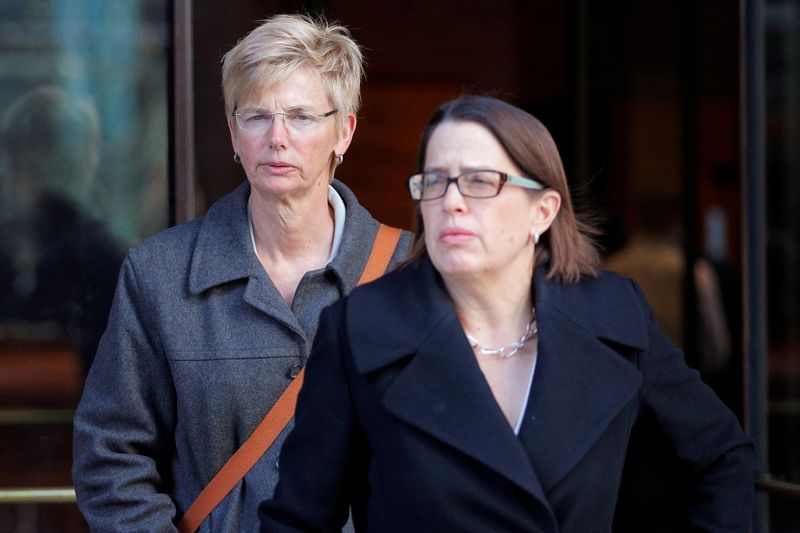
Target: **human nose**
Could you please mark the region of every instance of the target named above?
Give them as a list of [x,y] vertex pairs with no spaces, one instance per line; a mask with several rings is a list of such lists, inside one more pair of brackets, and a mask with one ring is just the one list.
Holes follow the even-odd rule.
[[[273,115],[271,123],[267,132],[271,147],[278,146],[283,146],[285,142],[288,129],[286,122],[286,115],[282,113],[275,113]],[[278,117],[282,119],[279,126]]]
[[442,208],[447,211],[454,210],[462,210],[465,205],[464,198],[460,190],[459,185],[458,178],[448,178],[444,194],[442,197]]
[[288,128],[286,116],[286,113],[271,113],[271,118],[266,122],[268,129],[273,129],[277,127],[278,123],[279,116],[281,120],[281,125],[284,129]]

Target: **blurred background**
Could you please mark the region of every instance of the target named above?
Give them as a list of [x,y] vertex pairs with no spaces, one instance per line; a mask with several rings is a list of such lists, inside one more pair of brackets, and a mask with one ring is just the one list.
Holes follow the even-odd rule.
[[[203,214],[209,205],[245,179],[233,160],[220,87],[220,58],[237,40],[268,15],[284,12],[320,13],[349,27],[367,55],[367,74],[356,136],[338,175],[376,217],[390,224],[411,228],[412,211],[404,178],[415,170],[418,139],[426,120],[442,101],[466,93],[496,95],[532,112],[550,129],[560,149],[579,206],[593,214],[602,227],[607,267],[639,279],[664,329],[757,441],[758,474],[754,532],[800,530],[800,0],[657,0],[652,2],[580,0],[369,1],[209,0],[0,0],[0,532],[86,531],[71,490],[71,420],[111,302],[119,265],[127,250],[149,234]],[[668,455],[656,433],[644,427],[635,435],[654,455],[629,458],[616,523],[618,531],[683,531],[674,509],[684,495],[674,489],[685,472],[657,454]]]

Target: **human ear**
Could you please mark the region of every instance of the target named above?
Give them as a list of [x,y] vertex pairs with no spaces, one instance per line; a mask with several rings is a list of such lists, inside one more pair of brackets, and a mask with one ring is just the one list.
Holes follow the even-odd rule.
[[235,122],[233,117],[228,116],[227,120],[233,151],[236,155],[239,152],[237,144],[237,139],[238,129]]
[[531,237],[535,240],[548,230],[557,215],[561,205],[561,197],[559,193],[552,189],[547,189],[539,193],[532,206],[531,219]]
[[349,113],[345,118],[342,125],[341,132],[339,133],[335,151],[336,154],[344,154],[347,150],[352,140],[356,128],[357,122],[356,116],[352,113]]

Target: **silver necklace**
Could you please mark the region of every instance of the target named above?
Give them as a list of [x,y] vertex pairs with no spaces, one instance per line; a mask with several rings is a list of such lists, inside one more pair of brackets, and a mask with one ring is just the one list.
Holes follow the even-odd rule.
[[525,332],[519,341],[511,343],[495,348],[488,348],[484,347],[473,337],[467,333],[466,336],[472,347],[477,350],[480,355],[507,359],[517,354],[527,341],[536,336],[538,332],[538,328],[536,324],[535,311],[536,310],[532,309],[533,316],[531,320],[528,324]]

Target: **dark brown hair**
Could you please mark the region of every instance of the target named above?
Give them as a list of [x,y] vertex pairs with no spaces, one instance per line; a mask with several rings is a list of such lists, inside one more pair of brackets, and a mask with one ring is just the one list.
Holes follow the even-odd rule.
[[[599,232],[595,228],[579,220],[575,214],[565,173],[559,153],[550,133],[541,122],[529,113],[498,99],[480,96],[466,96],[445,103],[435,111],[422,134],[418,158],[418,170],[423,172],[428,143],[436,127],[445,122],[474,122],[488,129],[502,146],[511,159],[525,174],[559,193],[561,197],[561,207],[549,230],[543,234],[535,249],[535,266],[546,265],[548,278],[557,278],[563,283],[578,282],[583,276],[596,276],[601,256],[592,238]],[[417,204],[415,240],[408,262],[418,261],[425,253],[424,228],[420,210]]]

